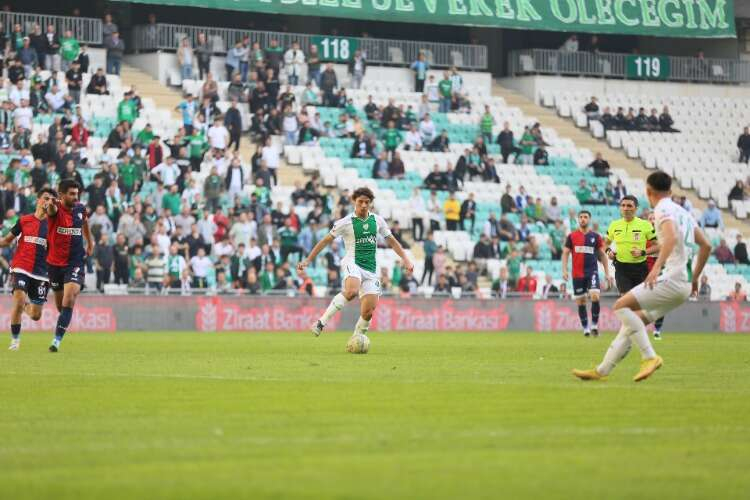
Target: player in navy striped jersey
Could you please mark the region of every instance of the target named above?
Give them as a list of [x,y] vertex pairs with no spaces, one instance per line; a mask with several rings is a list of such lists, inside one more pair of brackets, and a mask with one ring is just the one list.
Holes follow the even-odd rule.
[[47,207],[56,197],[58,193],[46,187],[38,193],[35,213],[22,216],[8,234],[0,240],[0,247],[7,247],[17,240],[17,247],[11,263],[12,305],[10,323],[12,340],[9,349],[14,351],[20,348],[21,321],[24,311],[32,320],[37,321],[41,318],[43,306],[47,299],[48,288],[47,255]]

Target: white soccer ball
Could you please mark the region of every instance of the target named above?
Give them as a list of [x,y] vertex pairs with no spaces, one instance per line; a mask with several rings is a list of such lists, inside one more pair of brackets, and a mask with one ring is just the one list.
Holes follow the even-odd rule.
[[349,340],[347,344],[347,352],[354,354],[364,354],[368,353],[370,346],[370,339],[364,334],[359,333],[353,335]]

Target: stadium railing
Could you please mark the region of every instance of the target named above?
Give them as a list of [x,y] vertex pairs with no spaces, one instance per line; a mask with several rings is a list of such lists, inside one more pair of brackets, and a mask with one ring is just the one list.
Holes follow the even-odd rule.
[[[205,33],[214,53],[224,55],[228,49],[245,36],[249,36],[252,42],[259,42],[262,48],[269,47],[271,39],[277,39],[281,47],[289,47],[293,41],[298,41],[302,47],[309,47],[315,34],[309,34],[261,31],[157,23],[153,25],[143,25],[135,26],[133,39],[134,49],[138,51],[161,50],[176,51],[182,39],[188,37],[194,44],[199,32]],[[435,67],[447,67],[454,66],[466,70],[486,70],[488,65],[487,47],[479,45],[440,43],[404,40],[346,37],[358,40],[358,48],[366,53],[368,63],[406,66],[416,60],[421,50],[425,53],[428,61]]]
[[96,45],[102,44],[102,21],[97,18],[93,18],[66,16],[48,15],[34,13],[12,12],[1,11],[0,14],[0,22],[2,22],[7,32],[12,31],[14,25],[19,24],[22,26],[24,33],[32,33],[34,23],[39,23],[44,34],[47,25],[54,25],[57,33],[62,35],[67,30],[71,30],[80,43]]
[[[527,49],[510,52],[508,72],[514,76],[534,74],[559,75],[580,75],[610,78],[629,78],[626,59],[633,54],[618,53],[568,52],[544,49]],[[669,57],[669,70],[661,79],[671,81],[683,81],[721,83],[745,83],[750,81],[750,62],[730,59],[722,59],[687,57]]]

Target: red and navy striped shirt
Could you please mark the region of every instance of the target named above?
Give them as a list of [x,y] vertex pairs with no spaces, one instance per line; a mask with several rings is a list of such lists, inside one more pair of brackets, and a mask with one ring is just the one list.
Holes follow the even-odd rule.
[[571,252],[572,256],[572,278],[587,278],[598,272],[598,263],[597,250],[604,247],[604,243],[602,238],[598,233],[592,232],[583,233],[580,229],[568,234],[565,245]]
[[41,281],[47,281],[47,246],[48,224],[46,219],[40,220],[32,214],[22,216],[11,230],[12,234],[18,237],[17,248],[11,263],[11,272],[20,273]]
[[81,203],[76,203],[71,209],[67,209],[62,203],[57,203],[57,213],[53,216],[48,216],[49,236],[49,249],[47,259],[47,264],[62,267],[72,266],[83,267],[85,256],[85,251],[83,233],[83,227],[87,222],[86,207]]

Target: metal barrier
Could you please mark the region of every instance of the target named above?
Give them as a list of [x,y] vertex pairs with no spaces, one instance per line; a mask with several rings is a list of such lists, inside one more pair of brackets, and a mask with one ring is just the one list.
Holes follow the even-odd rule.
[[[188,37],[194,44],[199,33],[205,33],[214,53],[222,55],[239,40],[246,36],[250,37],[251,42],[259,42],[262,47],[269,47],[271,39],[276,39],[281,47],[289,47],[293,41],[298,41],[303,48],[311,46],[313,34],[289,33],[178,25],[158,23],[154,25],[140,25],[135,27],[133,41],[135,50],[141,51],[152,50],[176,50],[183,38]],[[456,66],[463,69],[478,70],[486,70],[488,63],[487,46],[367,38],[356,38],[359,43],[359,48],[366,53],[368,63],[400,65],[407,65],[416,60],[420,51],[425,53],[429,62],[436,67],[445,67]]]
[[15,24],[20,24],[25,34],[33,33],[34,24],[38,23],[42,29],[42,33],[46,32],[46,27],[51,24],[55,26],[57,33],[61,35],[67,30],[71,30],[80,43],[98,45],[102,44],[102,20],[95,18],[47,15],[32,13],[8,12],[2,11],[0,14],[0,20],[3,24],[7,33],[11,32]]
[[[528,50],[511,51],[509,59],[509,73],[514,76],[532,74],[580,75],[610,78],[628,78],[627,61],[629,54],[615,53],[565,52],[556,50],[538,49],[526,49]],[[721,83],[745,83],[750,81],[750,62],[728,59],[700,59],[692,57],[665,57],[669,62],[669,72],[661,80]]]

